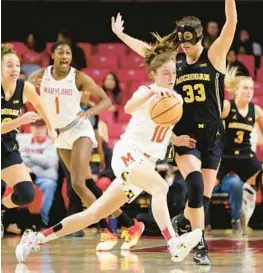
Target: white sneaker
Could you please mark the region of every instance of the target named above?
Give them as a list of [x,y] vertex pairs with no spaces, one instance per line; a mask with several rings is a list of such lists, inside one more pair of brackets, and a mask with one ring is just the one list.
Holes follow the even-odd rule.
[[38,232],[34,232],[31,230],[26,230],[23,235],[19,244],[17,245],[16,250],[16,257],[19,263],[25,261],[30,253],[39,251],[41,244],[43,244],[45,238],[43,234]]
[[196,229],[188,233],[186,233],[179,237],[173,237],[168,243],[168,248],[172,256],[172,261],[176,262],[180,262],[184,260],[185,258],[189,253],[198,243],[201,239],[202,237],[202,233],[201,229]]

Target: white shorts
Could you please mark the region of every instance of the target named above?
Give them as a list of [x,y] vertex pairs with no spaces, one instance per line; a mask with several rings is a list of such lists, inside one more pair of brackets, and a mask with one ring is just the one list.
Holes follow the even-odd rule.
[[132,145],[128,145],[122,142],[123,141],[118,141],[115,145],[113,152],[112,162],[111,165],[113,170],[116,177],[115,181],[125,192],[128,198],[128,203],[131,203],[134,199],[138,197],[143,190],[136,186],[131,183],[128,178],[128,174],[132,169],[134,167],[138,164],[142,164],[144,162],[148,162],[153,169],[154,170],[156,166],[157,159],[154,159],[148,156],[139,150],[139,149]]
[[93,144],[93,148],[97,148],[97,142],[95,136],[94,130],[90,121],[91,120],[85,119],[80,119],[78,123],[70,129],[64,132],[60,133],[56,141],[55,142],[56,147],[60,149],[65,149],[72,150],[73,145],[75,141],[81,137],[86,137],[90,138]]

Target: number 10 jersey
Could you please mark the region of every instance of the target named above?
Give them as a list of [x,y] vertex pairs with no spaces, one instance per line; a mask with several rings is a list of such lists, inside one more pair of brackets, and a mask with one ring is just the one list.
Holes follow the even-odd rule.
[[[121,136],[121,141],[126,145],[130,145],[134,146],[142,152],[147,154],[154,158],[159,159],[164,159],[170,139],[172,132],[172,127],[164,127],[158,126],[150,119],[149,109],[151,98],[138,109],[133,113],[128,125],[125,131]],[[149,92],[149,88],[145,86],[140,86],[138,90],[132,95],[136,97],[140,97],[147,92]],[[149,85],[152,89],[155,85],[155,84]]]

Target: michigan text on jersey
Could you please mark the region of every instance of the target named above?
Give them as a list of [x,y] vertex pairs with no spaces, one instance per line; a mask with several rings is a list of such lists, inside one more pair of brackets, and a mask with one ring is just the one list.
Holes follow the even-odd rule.
[[252,125],[248,125],[243,123],[234,122],[230,122],[228,126],[228,128],[239,129],[245,130],[248,131],[252,132],[251,131],[253,130],[253,126]]
[[192,74],[188,74],[181,76],[176,80],[176,84],[179,84],[186,81],[197,80],[211,81],[210,80],[210,76],[209,74],[201,73],[194,73]]

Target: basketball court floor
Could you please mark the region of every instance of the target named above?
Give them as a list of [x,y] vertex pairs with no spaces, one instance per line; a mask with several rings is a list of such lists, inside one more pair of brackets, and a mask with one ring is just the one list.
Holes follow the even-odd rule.
[[263,231],[254,231],[247,236],[235,237],[225,231],[213,231],[212,235],[207,236],[207,241],[210,251],[210,257],[212,261],[212,266],[199,266],[195,265],[192,259],[193,255],[192,253],[181,263],[176,263],[172,262],[164,241],[163,237],[143,237],[140,241],[136,248],[129,252],[120,252],[120,248],[121,240],[112,252],[96,253],[95,246],[99,239],[99,234],[87,230],[85,238],[66,237],[51,242],[45,245],[39,252],[31,254],[26,264],[17,264],[15,256],[15,247],[21,238],[17,236],[5,236],[2,240],[2,252],[1,256],[2,260],[1,273],[8,273],[88,273],[111,272],[117,273],[121,272],[148,273],[203,273],[207,272],[216,273],[263,273]]

